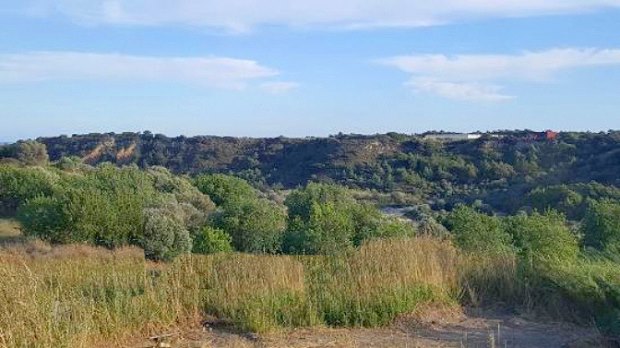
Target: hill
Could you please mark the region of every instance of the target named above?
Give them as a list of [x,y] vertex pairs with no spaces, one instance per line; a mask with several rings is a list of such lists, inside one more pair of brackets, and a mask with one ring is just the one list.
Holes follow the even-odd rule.
[[[196,174],[207,172],[218,172],[231,174],[244,178],[258,187],[294,188],[309,181],[322,181],[339,183],[353,188],[368,189],[391,193],[391,203],[416,202],[427,202],[437,209],[449,208],[457,202],[473,203],[479,201],[497,211],[512,212],[529,205],[523,198],[537,189],[550,187],[564,195],[566,190],[582,195],[620,196],[615,187],[620,185],[620,132],[593,133],[575,132],[560,133],[551,139],[531,131],[505,131],[487,134],[471,140],[441,141],[435,135],[444,133],[413,135],[393,133],[373,135],[338,135],[322,138],[242,138],[207,136],[185,137],[169,137],[148,132],[141,133],[97,133],[36,139],[46,145],[51,160],[55,161],[68,156],[77,156],[85,163],[93,165],[104,162],[111,162],[120,165],[135,164],[141,167],[164,166],[176,173]],[[0,147],[0,158],[13,156],[12,145]]]

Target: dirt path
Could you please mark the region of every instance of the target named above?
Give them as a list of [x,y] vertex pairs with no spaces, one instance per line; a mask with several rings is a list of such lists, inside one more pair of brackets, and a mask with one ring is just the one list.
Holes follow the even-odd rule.
[[[292,347],[299,348],[324,347],[489,347],[492,339],[497,347],[538,347],[542,348],[565,347],[605,347],[597,330],[578,327],[571,324],[533,321],[524,318],[494,313],[471,313],[467,315],[459,313],[446,317],[446,312],[441,314],[425,316],[424,321],[417,318],[403,318],[388,328],[372,329],[359,328],[348,329],[317,328],[292,330],[278,333],[259,336],[237,332],[232,328],[216,324],[207,325],[201,330],[185,333],[182,338],[172,342],[172,347]],[[499,340],[497,333],[499,327]]]

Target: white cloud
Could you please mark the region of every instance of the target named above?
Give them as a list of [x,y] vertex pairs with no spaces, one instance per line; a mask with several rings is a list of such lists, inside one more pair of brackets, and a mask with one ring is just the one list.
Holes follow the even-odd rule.
[[434,1],[420,0],[299,0],[292,1],[270,0],[198,0],[95,0],[87,1],[65,0],[30,0],[30,8],[36,8],[38,12],[59,13],[80,22],[94,24],[160,25],[175,24],[221,28],[233,31],[245,31],[259,25],[311,26],[345,28],[388,27],[412,27],[483,18],[498,18],[575,13],[579,13],[609,8],[620,7],[620,0],[438,0]]
[[270,82],[261,83],[260,88],[269,93],[276,94],[280,94],[288,92],[298,88],[299,84],[295,82],[281,81],[274,81]]
[[168,81],[183,82],[216,87],[236,89],[244,88],[250,81],[275,76],[279,74],[276,70],[263,66],[253,60],[249,60],[219,57],[163,57],[137,56],[118,54],[85,53],[75,52],[33,52],[21,54],[0,54],[0,82],[33,82],[51,80],[112,80],[135,81]]
[[412,87],[419,92],[425,92],[438,95],[446,98],[467,101],[482,101],[493,102],[509,100],[514,98],[514,96],[500,94],[501,87],[493,85],[488,85],[476,83],[453,82],[441,81],[431,78],[414,78],[406,84]]
[[423,54],[399,56],[383,59],[378,63],[397,68],[413,76],[407,84],[416,90],[440,95],[451,99],[499,101],[513,98],[499,93],[501,87],[489,82],[522,81],[528,81],[539,82],[548,80],[560,72],[578,68],[614,65],[620,65],[620,49],[588,49],[565,48],[534,52],[527,51],[519,54],[511,55],[461,55],[449,56],[437,54]]

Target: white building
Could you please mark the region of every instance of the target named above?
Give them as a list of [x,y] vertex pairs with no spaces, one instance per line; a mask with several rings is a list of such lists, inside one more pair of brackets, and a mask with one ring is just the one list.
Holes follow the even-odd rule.
[[474,140],[478,139],[483,135],[478,133],[447,133],[443,134],[428,134],[424,136],[424,139],[434,140],[447,141]]

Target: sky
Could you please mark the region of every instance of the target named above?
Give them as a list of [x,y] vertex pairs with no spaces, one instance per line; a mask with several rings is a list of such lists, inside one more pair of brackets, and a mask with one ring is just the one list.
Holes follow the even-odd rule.
[[289,3],[279,0],[0,0],[0,141],[95,132],[151,131],[168,135],[291,136],[323,136],[340,132],[371,134],[392,131],[410,133],[438,130],[464,132],[510,129],[605,131],[620,128],[620,0],[339,0],[296,0]]

